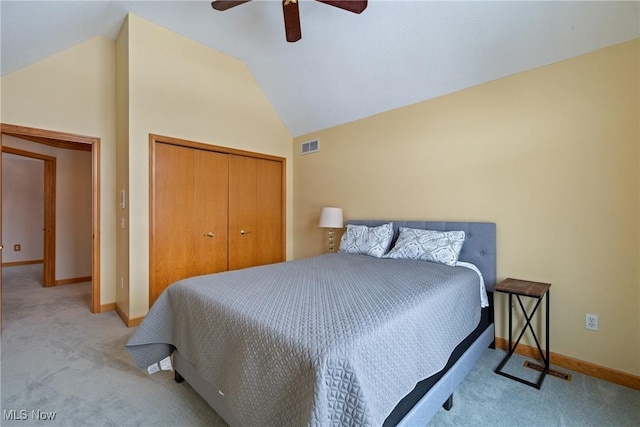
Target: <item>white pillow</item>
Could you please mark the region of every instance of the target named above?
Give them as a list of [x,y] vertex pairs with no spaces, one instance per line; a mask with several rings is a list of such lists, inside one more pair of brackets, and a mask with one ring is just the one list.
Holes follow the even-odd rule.
[[395,245],[384,258],[422,260],[440,263],[452,266],[456,264],[465,239],[465,231],[448,231],[444,232],[440,231],[416,229],[401,227],[399,229],[399,236]]
[[362,254],[368,255],[380,258],[389,250],[393,236],[393,223],[391,222],[377,227],[370,227],[363,225],[346,224],[346,230],[341,239],[339,253]]

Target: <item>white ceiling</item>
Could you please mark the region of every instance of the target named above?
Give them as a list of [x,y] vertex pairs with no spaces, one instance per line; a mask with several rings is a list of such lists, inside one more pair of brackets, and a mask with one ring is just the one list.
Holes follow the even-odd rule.
[[98,35],[115,40],[126,13],[130,12],[244,62],[293,136],[309,133],[438,96],[635,38],[640,37],[640,1],[565,2],[561,1],[464,2],[452,1],[370,1],[367,9],[360,16],[311,0],[300,0],[302,40],[293,44],[285,41],[280,1],[255,0],[223,12],[213,10],[208,1],[2,1],[0,5],[1,23],[1,70],[3,76]]

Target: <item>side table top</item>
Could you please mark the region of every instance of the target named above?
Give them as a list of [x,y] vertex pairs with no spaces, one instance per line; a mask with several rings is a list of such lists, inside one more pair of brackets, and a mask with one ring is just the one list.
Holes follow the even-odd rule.
[[507,278],[495,286],[493,290],[497,291],[522,295],[540,298],[549,290],[551,284],[511,278]]

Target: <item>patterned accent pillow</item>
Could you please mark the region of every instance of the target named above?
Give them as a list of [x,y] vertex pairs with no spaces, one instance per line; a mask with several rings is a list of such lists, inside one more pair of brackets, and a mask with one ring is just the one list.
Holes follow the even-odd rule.
[[456,263],[465,240],[465,231],[449,231],[445,232],[430,230],[425,230],[399,227],[399,236],[395,245],[384,258],[422,260],[446,264],[453,267]]
[[339,253],[362,254],[369,255],[375,257],[380,258],[389,250],[393,236],[393,223],[391,222],[377,227],[370,227],[363,225],[359,225],[347,224],[346,230],[341,239]]

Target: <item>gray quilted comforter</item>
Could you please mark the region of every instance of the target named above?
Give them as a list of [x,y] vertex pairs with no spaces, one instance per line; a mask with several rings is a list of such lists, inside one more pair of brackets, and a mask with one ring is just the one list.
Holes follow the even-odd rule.
[[421,261],[379,259],[363,255],[327,254],[321,256],[182,280],[171,286],[161,295],[126,345],[138,367],[144,368],[164,358],[177,348],[224,397],[242,424],[248,426],[321,426],[336,425],[379,426],[402,397],[412,390],[418,381],[435,373],[444,367],[453,349],[478,325],[480,318],[479,278],[472,270]]

